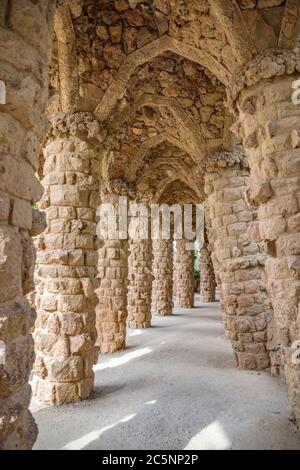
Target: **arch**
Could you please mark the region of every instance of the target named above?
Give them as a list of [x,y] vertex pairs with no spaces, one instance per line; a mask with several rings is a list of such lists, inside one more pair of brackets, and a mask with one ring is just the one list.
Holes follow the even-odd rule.
[[[3,404],[5,411],[4,433],[1,433],[1,447],[30,447],[35,437],[36,428],[27,411],[29,389],[26,384],[33,356],[30,351],[32,342],[26,346],[26,338],[30,333],[33,316],[26,299],[27,289],[32,288],[28,284],[28,279],[31,274],[34,248],[30,237],[35,236],[43,230],[43,224],[38,212],[32,209],[32,203],[40,197],[41,190],[35,177],[36,171],[36,153],[38,153],[38,143],[41,139],[41,134],[46,131],[44,110],[47,93],[47,80],[43,80],[48,62],[44,58],[29,41],[32,23],[28,21],[29,17],[23,14],[23,4],[4,0],[0,8],[0,20],[7,39],[3,52],[4,75],[8,78],[9,103],[1,109],[3,113],[1,125],[5,139],[2,151],[4,155],[3,163],[6,174],[4,191],[1,196],[3,201],[1,227],[3,235],[2,246],[5,258],[1,275],[5,280],[1,302],[4,306],[5,322],[2,334],[8,335],[8,342],[13,341],[11,353],[15,355],[9,365],[8,379],[3,386]],[[293,188],[289,179],[284,180],[289,164],[293,165],[298,154],[299,142],[295,142],[289,137],[292,131],[290,121],[294,122],[295,112],[289,113],[290,100],[285,103],[274,92],[274,85],[277,86],[277,78],[259,83],[259,88],[253,87],[248,95],[248,105],[254,94],[263,91],[267,98],[265,109],[251,112],[251,106],[246,107],[240,115],[242,129],[251,129],[252,134],[244,137],[245,143],[252,139],[252,144],[262,128],[268,128],[274,107],[286,105],[286,115],[277,126],[280,131],[286,132],[287,138],[283,140],[282,133],[275,130],[274,135],[264,135],[265,139],[260,139],[259,146],[251,145],[247,146],[253,169],[253,190],[256,194],[258,208],[268,213],[268,217],[258,221],[260,227],[255,223],[252,228],[261,232],[253,235],[259,237],[257,253],[253,250],[253,267],[261,265],[265,254],[260,255],[259,246],[262,238],[268,246],[267,258],[269,262],[267,273],[271,275],[269,281],[273,291],[273,303],[278,311],[279,322],[285,322],[283,334],[292,341],[298,323],[291,320],[295,312],[295,305],[297,290],[297,257],[287,256],[298,248],[290,236],[297,237],[299,232],[297,224],[297,207],[298,187]],[[84,162],[82,147],[78,146],[78,155],[68,154],[70,142],[64,147],[63,158],[58,155],[57,147],[53,144],[51,159],[47,176],[48,182],[54,191],[57,200],[61,199],[62,206],[55,210],[57,214],[56,219],[52,219],[54,212],[50,213],[52,230],[48,239],[54,246],[52,259],[45,253],[46,269],[48,273],[43,280],[44,285],[49,275],[49,285],[56,293],[59,280],[52,278],[53,272],[58,273],[60,269],[64,274],[63,285],[64,293],[60,301],[64,306],[54,319],[52,296],[45,298],[45,304],[48,300],[49,317],[42,315],[43,324],[49,321],[50,334],[46,333],[40,338],[42,347],[46,349],[57,338],[56,329],[66,331],[81,329],[77,307],[80,300],[74,309],[75,315],[70,316],[77,290],[89,293],[94,290],[95,285],[90,285],[92,271],[96,271],[96,266],[92,264],[96,257],[84,255],[82,263],[87,264],[86,268],[81,267],[77,256],[79,249],[75,255],[70,248],[62,249],[59,240],[74,247],[74,235],[80,240],[79,245],[89,238],[92,247],[95,240],[92,230],[95,224],[90,217],[95,208],[97,202],[94,196],[98,196],[98,184],[92,173],[93,168],[98,168],[98,150],[94,152],[96,162]],[[62,108],[64,112],[71,113],[78,110],[78,85],[76,43],[69,6],[58,6],[55,28],[58,41]],[[169,190],[171,195],[170,185],[175,182],[182,182],[185,186],[182,190],[182,194],[189,194],[189,186],[195,187],[198,193],[202,192],[202,175],[192,171],[179,156],[167,162],[167,156],[152,161],[152,167],[143,174],[148,174],[153,167],[165,166],[168,162],[170,170],[176,169],[176,174],[164,178],[157,186],[161,198]],[[94,358],[89,355],[77,369],[73,362],[67,372],[65,364],[59,365],[60,359],[67,363],[63,350],[71,349],[71,339],[63,332],[61,336],[62,341],[53,345],[59,354],[57,363],[51,356],[48,363],[53,374],[62,374],[61,384],[67,383],[66,376],[69,371],[71,376],[70,383],[73,383],[74,375],[81,372],[82,366],[87,367]],[[291,47],[297,19],[294,14],[295,6],[299,15],[299,0],[286,0],[281,32],[278,43],[280,47]],[[125,293],[122,297],[121,307],[126,306],[127,281],[126,272],[126,250],[122,251],[119,267],[115,252],[121,253],[120,244],[116,243],[113,254],[107,256],[111,261],[111,271],[120,273],[123,288]],[[212,58],[212,70],[217,64],[216,71],[221,76],[230,76],[229,71],[217,62],[215,58],[204,52],[166,36],[165,42],[172,41],[174,51],[179,44],[189,49],[190,53],[202,58],[201,65],[207,59]],[[35,12],[46,18],[46,27],[52,25],[50,12],[56,2],[52,1],[42,6],[43,0],[29,0],[24,2],[25,6],[29,5]],[[72,346],[75,354],[70,358],[75,361],[78,349],[85,349],[86,343],[93,339],[94,333],[89,334],[76,334]],[[237,4],[236,0],[210,0],[211,4],[215,3],[224,7],[223,14],[227,21]],[[291,418],[299,420],[298,382],[290,382],[294,400],[292,402],[294,412]],[[159,135],[186,151],[188,146],[166,132]],[[243,257],[237,256],[229,260],[228,269],[242,269]],[[279,188],[287,187],[286,195],[283,189],[280,194],[281,211],[283,215],[275,214],[278,207],[277,193],[271,191],[274,187]],[[222,299],[228,302],[230,316],[233,320],[231,307],[234,302],[238,305],[239,301],[229,296],[229,288]],[[278,223],[278,217],[287,222],[286,227],[278,234],[274,233],[274,228]],[[216,198],[212,205],[215,211],[216,203],[226,201],[222,183],[219,197],[215,194]],[[17,166],[22,169],[26,178],[20,185],[16,185],[18,174]],[[270,141],[275,141],[273,150],[266,156],[262,151]],[[283,262],[272,252],[277,248],[283,249]],[[244,37],[243,31],[234,30],[232,44],[240,36]],[[296,207],[286,209],[284,197],[290,202],[292,197]],[[45,363],[41,361],[42,377],[49,377]],[[64,168],[64,176],[55,171],[54,165],[59,161],[60,168]],[[81,319],[83,325],[88,324],[85,307]],[[52,193],[49,200],[47,191],[45,205],[51,209]],[[251,265],[251,252],[245,261],[246,269]],[[20,29],[9,23],[11,19],[21,23]],[[93,208],[81,207],[83,198],[87,201]],[[223,232],[216,222],[216,229],[222,241]],[[291,370],[295,364],[291,364],[284,358],[285,366]],[[35,21],[37,37],[40,38],[39,22]],[[239,326],[241,330],[245,330],[245,315]],[[71,325],[70,320],[60,321],[63,315],[74,320]],[[280,269],[284,271],[286,266],[289,272],[282,277]],[[80,391],[83,397],[86,392],[86,383]],[[70,206],[70,218],[60,219],[68,212]],[[233,187],[228,199],[232,200],[232,196],[237,187]],[[148,60],[137,51],[139,60]],[[44,386],[45,393],[50,396],[49,387]],[[149,141],[145,146],[146,152],[151,148]],[[269,100],[272,104],[269,117],[268,112]],[[86,166],[87,170],[81,173],[78,169]],[[61,186],[66,186],[70,192],[64,192]],[[109,293],[109,299],[120,296]],[[216,141],[211,141],[206,146],[216,145]],[[44,35],[51,39],[52,27],[50,32]],[[293,177],[298,173],[292,168],[291,173]],[[225,21],[223,30],[230,29]],[[290,76],[286,87],[290,89]],[[253,123],[259,123],[257,129],[253,127]],[[85,304],[92,306],[93,299]],[[24,395],[19,387],[26,388]],[[217,177],[225,171],[222,167]],[[229,11],[228,18],[225,14],[228,6]],[[16,58],[24,58],[21,64]],[[261,292],[257,292],[257,299],[261,297]],[[72,204],[63,205],[70,199]],[[115,195],[108,194],[107,200]],[[189,149],[188,154],[192,156],[193,152]],[[73,272],[77,279],[70,277]],[[14,18],[14,8],[18,14]],[[270,303],[265,301],[266,309]],[[240,246],[244,245],[244,236]],[[177,194],[175,186],[173,195]],[[237,251],[234,245],[232,252]],[[123,84],[127,84],[125,76]],[[87,158],[91,158],[87,150]],[[52,261],[55,266],[51,270]],[[2,443],[3,435],[6,442]],[[97,128],[97,122],[92,128]],[[61,5],[64,0],[57,2]],[[264,181],[264,174],[268,175]],[[233,284],[233,291],[237,287]],[[68,288],[72,293],[68,295]],[[272,62],[269,69],[272,71]],[[18,375],[15,371],[23,373]],[[244,52],[240,52],[241,58]],[[265,333],[260,331],[258,335]],[[260,156],[264,157],[262,162]],[[59,180],[66,183],[61,184]],[[10,158],[6,158],[8,153]]]
[[[191,169],[181,160],[173,161],[168,161],[168,159],[155,159],[150,165],[140,176],[136,182],[137,185],[145,178],[153,173],[155,169],[156,169],[163,165],[168,165],[170,168],[170,170],[174,170],[174,174],[167,178],[166,178],[159,183],[158,187],[165,188],[167,184],[171,184],[175,180],[179,178],[186,185],[192,188],[195,193],[198,194],[199,198],[204,198],[204,188],[202,194],[200,190],[201,186],[191,173]],[[203,189],[204,187],[204,182],[203,184]],[[189,182],[187,185],[187,181]]]
[[167,165],[170,170],[174,170],[174,172],[179,173],[179,172],[187,176],[190,169],[184,163],[179,160],[175,162],[174,161],[170,162],[166,159],[162,161],[161,159],[157,159],[150,163],[152,164],[140,175],[140,176],[137,181],[137,183],[141,181],[142,181],[143,178],[147,178],[149,175],[150,177],[154,170]]
[[181,149],[191,156],[195,162],[197,162],[197,158],[195,154],[192,153],[190,149],[189,149],[181,142],[177,139],[166,132],[164,132],[154,137],[147,140],[142,144],[139,150],[136,154],[134,161],[131,164],[126,174],[129,181],[133,181],[133,177],[143,162],[147,153],[151,148],[155,147],[161,143],[166,141],[172,144]]
[[232,45],[234,49],[236,57],[240,65],[242,65],[252,59],[252,57],[258,53],[257,49],[252,38],[242,13],[236,1],[237,0],[210,0],[210,4],[212,11],[222,27],[228,40]]
[[204,199],[204,192],[199,192],[199,188],[192,187],[191,182],[187,183],[183,175],[179,174],[178,174],[162,181],[159,186],[154,198],[153,199],[153,203],[159,203],[161,199],[163,194],[166,190],[168,186],[169,186],[176,181],[179,181],[183,183],[186,187],[191,189],[199,199],[201,203]]
[[164,107],[168,108],[173,114],[176,120],[178,120],[189,136],[188,140],[191,141],[195,151],[200,149],[207,143],[199,128],[194,122],[186,113],[182,107],[174,97],[169,97],[157,95],[143,94],[132,103],[125,107],[121,112],[117,118],[113,120],[110,129],[115,130],[120,126],[131,116],[143,106]]
[[106,119],[125,89],[126,83],[137,67],[151,60],[165,52],[169,51],[186,58],[205,67],[219,79],[223,84],[228,85],[230,78],[230,72],[222,65],[210,54],[194,47],[177,40],[167,35],[165,35],[151,42],[127,56],[118,70],[118,77],[110,84],[101,100],[94,111],[94,113],[98,120],[102,122]]
[[295,33],[297,24],[300,14],[300,6],[298,0],[287,0],[286,3],[279,36],[278,45],[279,48],[284,48],[288,49],[294,47]]

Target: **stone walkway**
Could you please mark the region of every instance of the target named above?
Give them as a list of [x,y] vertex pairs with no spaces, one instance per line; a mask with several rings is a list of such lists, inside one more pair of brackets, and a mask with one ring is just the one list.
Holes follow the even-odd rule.
[[94,396],[90,400],[74,405],[68,405],[57,408],[43,408],[32,402],[32,409],[39,428],[39,434],[35,449],[176,449],[300,449],[300,436],[288,420],[288,407],[285,384],[278,378],[274,378],[266,372],[261,373],[236,370],[230,342],[225,339],[221,317],[216,304],[200,304],[197,298],[197,308],[185,310],[176,308],[173,317],[154,317],[152,328],[145,330],[129,330],[126,351],[102,357],[95,369],[96,376]]

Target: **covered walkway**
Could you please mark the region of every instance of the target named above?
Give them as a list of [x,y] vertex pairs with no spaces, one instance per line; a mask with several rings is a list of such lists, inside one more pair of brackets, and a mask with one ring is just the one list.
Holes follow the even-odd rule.
[[299,439],[292,424],[287,420],[287,390],[283,380],[264,372],[238,370],[235,365],[230,342],[225,338],[222,320],[217,303],[201,304],[197,296],[195,309],[175,309],[173,316],[153,317],[153,327],[143,330],[129,330],[126,350],[102,357],[95,367],[95,390],[92,398],[81,403],[56,407],[40,407],[34,401],[31,407],[39,429],[39,435],[34,449],[176,449],[299,449]]

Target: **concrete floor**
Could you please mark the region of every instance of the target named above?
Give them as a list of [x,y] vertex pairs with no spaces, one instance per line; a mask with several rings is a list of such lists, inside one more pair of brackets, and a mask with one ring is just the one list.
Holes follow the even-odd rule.
[[176,308],[173,317],[153,318],[153,328],[145,330],[129,330],[127,348],[124,352],[102,357],[95,369],[96,378],[94,397],[82,403],[55,408],[43,408],[32,402],[32,409],[39,428],[39,436],[34,449],[100,449],[107,450],[152,449],[167,450],[194,449],[300,449],[300,436],[288,420],[288,407],[285,384],[278,378],[274,378],[266,372],[261,373],[236,370],[230,343],[225,339],[221,317],[215,304],[200,304],[197,297],[197,308],[186,310]]

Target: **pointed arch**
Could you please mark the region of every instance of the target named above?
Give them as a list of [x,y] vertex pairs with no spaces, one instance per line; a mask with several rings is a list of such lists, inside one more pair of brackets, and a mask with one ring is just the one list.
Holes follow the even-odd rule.
[[159,186],[154,198],[153,199],[153,203],[159,203],[164,193],[168,187],[169,186],[176,181],[179,181],[183,183],[186,187],[191,189],[199,199],[199,203],[203,201],[205,197],[203,192],[202,194],[201,188],[196,187],[195,189],[194,185],[191,185],[190,180],[188,183],[184,175],[180,175],[178,174],[176,175],[171,177],[167,179],[162,181]]
[[115,130],[124,123],[127,119],[144,106],[165,107],[169,109],[173,114],[175,118],[182,126],[182,127],[186,132],[189,137],[188,140],[192,143],[194,150],[199,149],[207,143],[199,128],[187,114],[178,102],[176,98],[159,95],[143,94],[132,103],[125,107],[121,112],[116,119],[113,119],[110,129]]
[[126,175],[129,181],[133,181],[134,176],[136,173],[139,167],[141,167],[144,160],[149,150],[166,141],[172,144],[181,149],[191,156],[196,163],[198,158],[193,154],[189,148],[188,148],[180,141],[166,132],[164,132],[154,137],[147,140],[142,144],[127,172],[126,171]]
[[102,122],[106,120],[109,114],[124,91],[128,80],[138,67],[152,60],[165,52],[171,52],[204,66],[224,84],[227,85],[230,79],[230,72],[210,54],[194,47],[184,43],[167,35],[165,35],[151,42],[127,56],[118,70],[117,78],[113,80],[96,108],[94,113],[98,120]]

